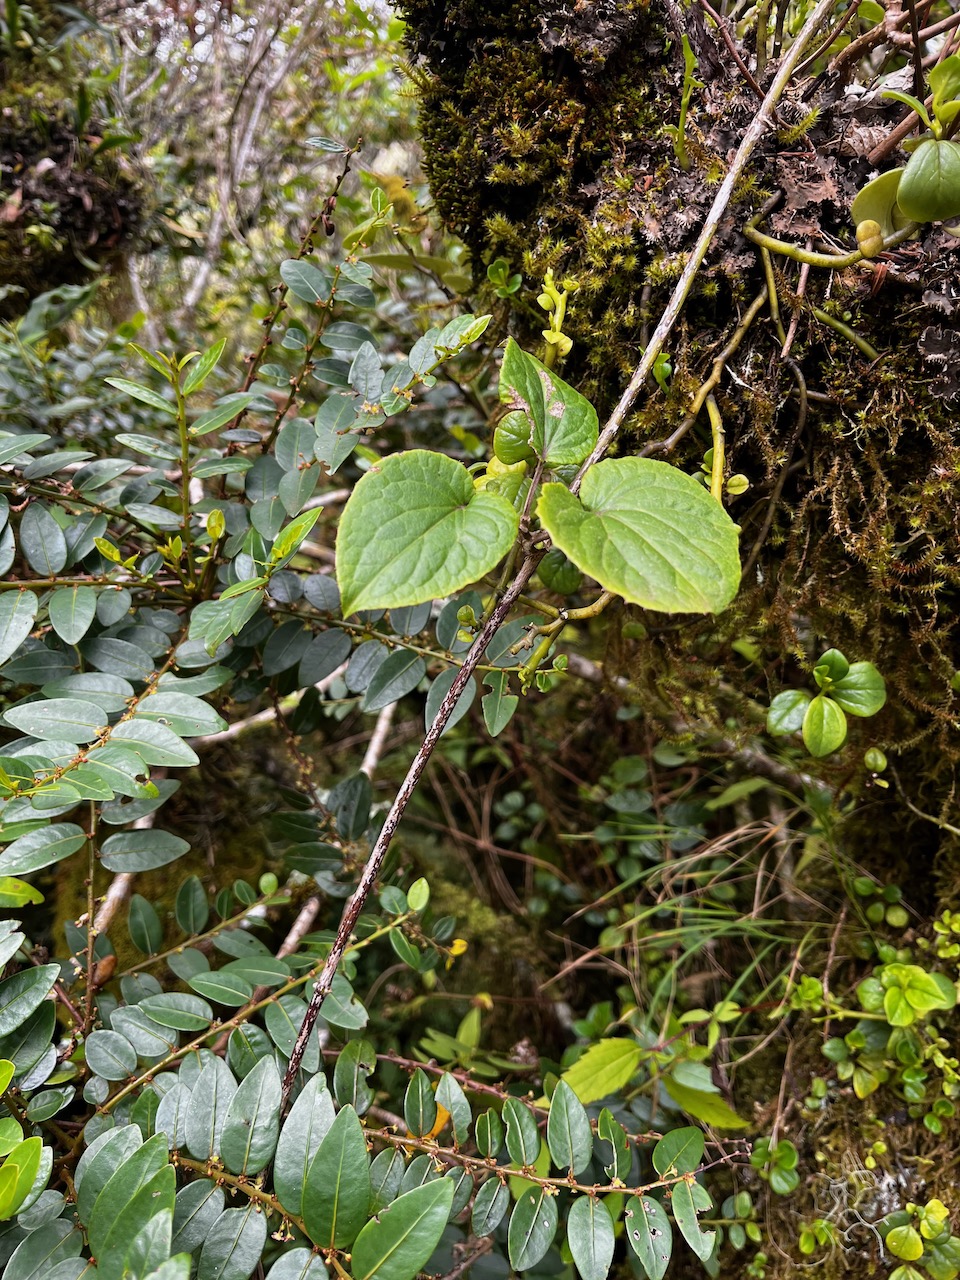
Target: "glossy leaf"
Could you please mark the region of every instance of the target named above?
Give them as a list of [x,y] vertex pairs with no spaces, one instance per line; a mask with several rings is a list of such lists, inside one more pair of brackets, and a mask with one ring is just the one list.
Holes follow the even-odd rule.
[[652,1158],[654,1168],[661,1177],[691,1173],[698,1168],[703,1156],[705,1141],[703,1132],[692,1126],[673,1130],[659,1140],[654,1148]]
[[711,1208],[712,1203],[708,1194],[696,1181],[691,1178],[674,1184],[672,1188],[671,1207],[674,1219],[684,1238],[699,1258],[704,1262],[712,1254],[716,1238],[716,1231],[702,1231],[697,1218],[697,1211]]
[[508,1229],[508,1252],[511,1265],[515,1271],[523,1271],[534,1267],[545,1255],[553,1242],[558,1222],[557,1197],[548,1195],[543,1187],[537,1186],[522,1193],[513,1210]]
[[6,1036],[17,1030],[43,1002],[60,976],[60,965],[50,964],[22,970],[0,982],[0,1036]]
[[87,841],[86,833],[77,825],[72,823],[57,823],[28,832],[9,844],[0,856],[0,874],[17,876],[30,874],[60,861],[80,849]]
[[97,596],[93,588],[84,586],[64,587],[53,593],[48,603],[48,612],[51,624],[58,635],[68,644],[76,644],[86,634],[96,615]]
[[412,1280],[427,1263],[436,1248],[447,1222],[454,1194],[453,1182],[445,1178],[427,1183],[400,1196],[363,1227],[352,1248],[351,1269],[355,1280]]
[[804,744],[813,756],[820,757],[831,754],[843,747],[847,734],[847,724],[844,712],[832,698],[820,693],[811,700],[804,715],[802,730]]
[[88,1224],[97,1198],[110,1178],[143,1144],[143,1137],[136,1125],[128,1125],[102,1133],[88,1146],[81,1156],[77,1166],[74,1182],[77,1193],[77,1211],[82,1223]]
[[191,1155],[202,1161],[220,1155],[220,1139],[230,1105],[237,1091],[237,1085],[229,1069],[222,1060],[217,1059],[202,1068],[197,1083],[193,1086],[190,1104],[186,1118],[186,1142]]
[[510,1206],[510,1194],[507,1185],[494,1176],[484,1182],[475,1197],[471,1221],[473,1233],[478,1236],[491,1235],[496,1229],[505,1216]]
[[90,743],[106,728],[107,718],[100,707],[94,703],[76,698],[60,698],[22,704],[5,712],[4,719],[7,723],[36,738],[82,744]]
[[321,1257],[310,1249],[301,1247],[289,1250],[280,1256],[267,1273],[266,1280],[327,1280],[328,1272]]
[[188,842],[165,831],[133,829],[108,837],[101,846],[101,862],[108,870],[116,872],[134,872],[151,871],[166,865],[187,853],[190,848]]
[[95,1256],[102,1252],[114,1226],[125,1207],[133,1201],[139,1191],[153,1179],[155,1175],[168,1166],[167,1144],[164,1135],[157,1135],[141,1145],[113,1172],[96,1198],[88,1223],[88,1237],[91,1250]]
[[540,1137],[536,1121],[529,1108],[517,1099],[512,1097],[506,1097],[502,1110],[502,1118],[506,1128],[506,1140],[507,1150],[512,1160],[519,1166],[533,1166],[540,1151]]
[[281,1078],[273,1058],[262,1058],[240,1084],[229,1105],[220,1138],[220,1155],[229,1171],[239,1174],[256,1174],[266,1167],[275,1153],[280,1127]]
[[445,1072],[438,1082],[435,1098],[438,1105],[444,1107],[451,1117],[455,1145],[461,1145],[467,1142],[472,1118],[472,1109],[459,1083],[451,1073]]
[[593,1135],[586,1111],[567,1081],[560,1079],[551,1098],[546,1134],[551,1157],[556,1165],[577,1175],[586,1167],[591,1158],[593,1150]]
[[125,1037],[113,1030],[94,1030],[85,1040],[85,1056],[88,1065],[93,1072],[107,1080],[116,1081],[125,1080],[135,1072],[137,1064],[137,1052]]
[[349,1248],[366,1220],[371,1188],[368,1155],[363,1131],[355,1110],[348,1105],[341,1109],[322,1142],[309,1168],[303,1191],[303,1221],[313,1242],[324,1247]]
[[806,711],[812,699],[812,695],[806,690],[786,690],[774,696],[768,711],[766,725],[768,732],[773,735],[784,735],[800,730]]
[[274,1185],[278,1198],[285,1209],[296,1216],[302,1216],[304,1187],[310,1166],[322,1141],[332,1126],[335,1116],[333,1100],[322,1074],[309,1080],[296,1100],[283,1125],[278,1141],[273,1172]]
[[950,220],[960,214],[960,145],[953,141],[928,138],[920,143],[909,159],[901,177],[897,193],[897,203],[906,216],[918,222]]
[[[624,1180],[629,1174],[632,1163],[632,1149],[625,1130],[608,1108],[603,1108],[598,1119],[597,1134],[602,1143],[607,1144],[604,1148],[604,1168],[611,1180]],[[611,1153],[611,1158],[607,1160],[606,1153],[608,1147]]]
[[719,613],[729,605],[740,584],[737,527],[723,509],[698,482],[667,463],[638,458],[604,459],[586,473],[578,498],[559,482],[545,485],[536,510],[554,543],[584,572],[593,577],[602,587],[646,608],[673,613]]
[[605,1280],[612,1263],[615,1245],[614,1225],[603,1200],[595,1196],[582,1195],[572,1202],[567,1221],[567,1240],[573,1260],[582,1280]]
[[861,717],[869,717],[879,712],[886,702],[886,686],[883,678],[871,662],[856,662],[850,666],[848,672],[831,686],[830,696],[846,713]]
[[267,1217],[251,1205],[247,1209],[229,1209],[222,1213],[210,1229],[202,1248],[197,1271],[197,1280],[247,1280],[260,1260],[267,1235]]
[[38,609],[38,599],[32,591],[25,590],[3,592],[0,596],[0,664],[6,662],[17,650],[32,630]]
[[417,450],[390,456],[360,479],[344,509],[337,537],[337,574],[345,617],[360,609],[413,605],[455,592],[493,569],[514,543],[520,517],[510,503],[495,495],[476,491],[467,468],[443,455]]
[[669,1217],[660,1202],[651,1195],[629,1198],[624,1212],[625,1230],[628,1242],[642,1264],[650,1280],[662,1280],[670,1261],[673,1245],[673,1231]]
[[4,1280],[44,1280],[60,1262],[78,1257],[84,1245],[83,1235],[70,1221],[60,1218],[27,1236],[15,1249],[3,1271]]

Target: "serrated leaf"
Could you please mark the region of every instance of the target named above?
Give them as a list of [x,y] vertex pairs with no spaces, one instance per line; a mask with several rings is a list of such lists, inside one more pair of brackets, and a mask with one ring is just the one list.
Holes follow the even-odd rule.
[[612,1263],[615,1245],[614,1225],[604,1202],[597,1197],[584,1195],[574,1200],[567,1217],[567,1240],[574,1263],[583,1280],[605,1280]]
[[607,590],[643,607],[670,613],[719,613],[729,605],[739,586],[738,528],[723,509],[698,482],[666,463],[637,458],[605,459],[587,471],[578,498],[560,483],[545,484],[536,511],[555,544],[570,560]]
[[25,590],[3,592],[0,596],[0,664],[6,662],[16,651],[31,632],[38,609],[38,599],[33,592]]
[[515,1271],[523,1271],[534,1267],[545,1255],[553,1242],[558,1222],[558,1211],[556,1197],[547,1195],[544,1188],[538,1186],[522,1193],[513,1210],[508,1229],[508,1252],[511,1265]]
[[350,1248],[366,1219],[371,1187],[366,1143],[356,1111],[350,1106],[343,1106],[321,1143],[307,1173],[303,1191],[303,1220],[311,1240],[322,1247]]
[[242,1082],[230,1103],[220,1138],[220,1154],[227,1168],[237,1174],[256,1174],[266,1167],[275,1153],[280,1127],[281,1085],[280,1075],[273,1058],[263,1058],[254,1067]]
[[667,1092],[688,1115],[714,1128],[723,1129],[733,1129],[749,1127],[749,1122],[738,1115],[717,1095],[688,1087],[668,1076],[661,1080]]
[[672,1226],[665,1210],[658,1200],[648,1195],[629,1198],[625,1210],[625,1229],[628,1242],[642,1264],[650,1280],[662,1280],[670,1261],[673,1245]]
[[439,1242],[447,1222],[454,1194],[454,1184],[446,1178],[424,1184],[400,1196],[363,1227],[352,1248],[351,1269],[355,1280],[412,1280],[429,1260]]
[[564,1072],[562,1077],[584,1105],[617,1093],[629,1083],[638,1068],[643,1055],[642,1046],[631,1040],[619,1038],[600,1040],[590,1046],[578,1060]]
[[343,511],[337,538],[337,573],[345,617],[361,609],[413,605],[452,593],[483,576],[510,550],[517,533],[520,517],[511,505],[497,495],[476,491],[468,471],[458,462],[441,454],[416,450],[390,456],[360,479]]
[[309,1168],[321,1142],[332,1126],[335,1116],[333,1101],[323,1076],[319,1075],[309,1080],[293,1105],[280,1133],[273,1170],[274,1186],[280,1202],[287,1211],[298,1217],[302,1215],[304,1186]]
[[566,1080],[560,1079],[551,1098],[546,1134],[551,1157],[555,1164],[576,1176],[585,1169],[591,1158],[593,1150],[593,1137],[590,1123],[584,1108],[574,1091]]

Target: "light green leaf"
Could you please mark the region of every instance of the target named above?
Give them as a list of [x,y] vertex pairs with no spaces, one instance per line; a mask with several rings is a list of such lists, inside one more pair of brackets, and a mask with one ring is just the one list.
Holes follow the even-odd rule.
[[393,455],[362,477],[343,511],[337,538],[337,574],[345,617],[361,609],[412,605],[453,593],[493,569],[514,543],[520,519],[513,506],[497,495],[476,491],[465,467],[445,455],[417,450]]
[[[550,466],[578,464],[588,456],[598,439],[598,420],[596,411],[587,400],[534,357],[525,353],[511,337],[507,342],[500,375],[499,397],[513,411],[522,412],[529,422],[528,439],[532,452]],[[498,448],[498,457],[504,459]]]
[[182,390],[185,396],[189,396],[192,392],[201,388],[209,375],[217,365],[226,343],[226,339],[222,338],[198,358],[193,364],[183,384]]
[[3,592],[0,596],[0,664],[6,662],[15,652],[31,632],[38,609],[38,599],[33,592],[25,590]]
[[566,1079],[560,1079],[551,1099],[546,1135],[551,1157],[555,1164],[577,1176],[588,1165],[593,1152],[593,1137],[589,1120],[582,1104]]
[[861,717],[868,717],[877,713],[886,702],[886,690],[885,681],[873,664],[869,662],[856,662],[850,666],[848,672],[830,688],[830,696],[846,713]]
[[567,1240],[574,1263],[583,1280],[605,1280],[612,1263],[615,1245],[614,1225],[604,1202],[597,1197],[585,1195],[575,1199],[568,1214],[567,1227]]
[[811,700],[805,713],[802,726],[802,733],[804,744],[813,756],[818,757],[829,755],[843,746],[847,735],[847,724],[844,712],[832,698],[820,693]]
[[418,1187],[397,1198],[362,1228],[352,1248],[351,1269],[355,1280],[412,1280],[429,1260],[440,1240],[450,1212],[455,1187],[450,1179],[438,1179]]
[[910,157],[901,177],[897,193],[897,202],[904,215],[918,222],[950,220],[960,214],[960,144],[954,141],[928,138],[922,141]]
[[217,429],[237,416],[258,398],[258,394],[253,392],[231,394],[221,398],[214,407],[201,414],[194,420],[189,429],[189,435],[193,437],[209,433]]
[[523,1192],[517,1201],[511,1217],[508,1229],[508,1252],[511,1265],[515,1271],[522,1271],[532,1268],[544,1257],[553,1241],[558,1221],[557,1197],[547,1195],[543,1187],[538,1186]]
[[670,1260],[673,1244],[673,1235],[671,1223],[662,1205],[651,1195],[629,1198],[625,1210],[625,1229],[628,1242],[642,1264],[650,1280],[662,1280]]
[[619,1092],[630,1082],[638,1067],[643,1055],[642,1047],[634,1041],[623,1038],[602,1039],[591,1045],[577,1061],[563,1073],[563,1078],[584,1105]]
[[785,690],[774,697],[767,714],[767,731],[772,735],[785,735],[801,729],[806,711],[812,699],[812,695],[807,690]]
[[321,1247],[350,1248],[366,1220],[371,1190],[368,1155],[363,1131],[353,1106],[343,1106],[321,1144],[309,1168],[303,1191],[303,1220],[311,1240]]
[[601,460],[586,473],[578,499],[559,483],[544,485],[537,512],[553,541],[579,568],[593,577],[601,586],[633,603],[664,612],[719,613],[731,602],[739,586],[738,527],[701,485],[669,464],[638,458]]
[[749,1122],[741,1117],[721,1098],[715,1094],[690,1088],[669,1077],[664,1077],[662,1081],[667,1092],[688,1115],[714,1128],[723,1129],[734,1129],[748,1127]]
[[43,895],[33,886],[22,880],[6,875],[0,875],[0,909],[12,909],[16,910],[28,904],[38,904],[44,901]]

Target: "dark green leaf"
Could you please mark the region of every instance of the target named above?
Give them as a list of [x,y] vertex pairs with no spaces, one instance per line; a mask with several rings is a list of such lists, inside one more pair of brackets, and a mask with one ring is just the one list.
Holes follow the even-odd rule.
[[220,1155],[220,1139],[230,1104],[237,1091],[237,1085],[229,1069],[222,1060],[216,1059],[203,1068],[192,1090],[190,1105],[186,1117],[186,1140],[189,1151],[195,1158],[205,1160]]
[[133,751],[141,757],[145,764],[180,767],[199,764],[199,756],[167,726],[135,716],[132,720],[122,722],[112,730],[111,742]]
[[102,1253],[108,1238],[121,1213],[134,1199],[139,1191],[161,1170],[169,1165],[165,1135],[158,1134],[137,1148],[111,1175],[96,1198],[88,1223],[88,1238],[92,1253],[96,1256]]
[[266,1167],[275,1153],[280,1127],[281,1079],[273,1058],[262,1058],[246,1077],[231,1100],[220,1137],[220,1154],[227,1168],[237,1174],[256,1174]]
[[[432,683],[427,693],[425,708],[425,722],[427,729],[433,724],[441,704],[449,692],[452,685],[459,674],[459,667],[450,667],[439,675]],[[460,721],[468,712],[475,698],[476,692],[476,683],[471,679],[460,694],[444,729],[444,734]]]
[[32,591],[21,590],[3,592],[0,596],[0,664],[6,662],[16,651],[32,630],[38,609],[38,599]]
[[376,672],[368,685],[361,703],[361,710],[368,712],[378,711],[415,689],[425,674],[427,664],[417,655],[401,648],[389,655]]
[[371,1165],[371,1213],[377,1213],[399,1195],[406,1166],[402,1152],[396,1148],[386,1148],[375,1157]]
[[353,1245],[351,1267],[355,1280],[412,1280],[430,1259],[446,1226],[454,1194],[453,1183],[447,1179],[439,1179],[408,1192],[395,1200],[364,1227]]
[[829,694],[846,713],[861,717],[868,717],[877,713],[884,706],[886,699],[885,681],[871,662],[858,662],[851,665],[846,675],[834,683]]
[[321,1144],[309,1168],[303,1191],[303,1219],[312,1242],[325,1247],[350,1248],[366,1219],[371,1190],[368,1155],[363,1131],[355,1110],[348,1105],[341,1109]]
[[17,1247],[4,1268],[4,1280],[46,1280],[59,1263],[78,1257],[84,1247],[83,1235],[70,1221],[60,1218],[29,1234]]
[[[81,1222],[88,1224],[97,1198],[109,1179],[143,1144],[143,1138],[136,1126],[131,1124],[104,1132],[95,1139],[82,1154],[77,1166],[74,1182],[77,1193],[77,1209]],[[94,1031],[91,1036],[102,1034]]]
[[645,1195],[640,1197],[631,1197],[627,1203],[624,1216],[626,1233],[629,1244],[640,1260],[650,1280],[662,1280],[670,1260],[673,1244],[673,1235],[671,1223],[660,1202],[651,1196]]
[[282,262],[279,269],[281,278],[291,292],[298,298],[313,304],[326,302],[330,297],[332,278],[329,272],[301,259],[289,259]]
[[6,1036],[16,1031],[43,1002],[60,976],[60,965],[52,964],[23,970],[0,982],[0,1036]]
[[604,1202],[597,1197],[584,1195],[574,1200],[568,1215],[567,1226],[567,1240],[575,1266],[583,1280],[605,1280],[612,1263],[615,1245],[614,1225]]
[[178,889],[175,904],[175,915],[177,923],[184,933],[192,936],[203,932],[209,919],[209,907],[206,893],[198,877],[192,875],[185,880]]
[[225,1199],[224,1192],[211,1180],[199,1179],[182,1188],[177,1194],[174,1212],[172,1249],[174,1253],[183,1251],[191,1253],[201,1245],[224,1210]]
[[[277,1048],[286,1058],[290,1057],[306,1013],[306,1003],[295,995],[289,994],[280,997],[269,1005],[265,1013],[266,1029]],[[318,1071],[320,1064],[320,1047],[318,1033],[314,1031],[309,1038],[302,1062],[303,1069],[308,1073]]]
[[551,1157],[555,1164],[577,1175],[586,1167],[592,1157],[593,1139],[590,1123],[585,1110],[574,1092],[564,1080],[559,1080],[551,1099],[546,1135]]
[[498,1157],[502,1148],[504,1139],[504,1126],[498,1114],[489,1108],[477,1118],[475,1129],[477,1146],[481,1153],[487,1158],[494,1158]]
[[199,997],[179,992],[164,992],[148,996],[140,1002],[139,1008],[149,1016],[151,1020],[162,1026],[194,1033],[201,1031],[213,1022],[213,1012],[209,1005]]
[[7,711],[3,717],[7,723],[38,739],[84,744],[89,743],[99,736],[106,726],[107,718],[100,707],[92,702],[76,698],[60,698],[22,704]]
[[673,1185],[671,1199],[671,1208],[676,1223],[687,1242],[701,1260],[706,1260],[712,1254],[716,1238],[715,1231],[702,1231],[697,1218],[697,1210],[709,1209],[711,1205],[710,1197],[700,1185],[691,1179],[678,1182]]
[[198,1265],[197,1280],[247,1280],[260,1260],[267,1235],[266,1216],[251,1205],[248,1209],[228,1209],[219,1217],[210,1230],[203,1245]]
[[60,861],[80,849],[86,842],[87,836],[80,827],[71,823],[61,823],[42,827],[21,836],[12,842],[0,856],[0,874],[17,876],[29,874]]
[[507,1185],[495,1177],[490,1177],[483,1184],[475,1197],[471,1221],[473,1234],[477,1236],[492,1235],[503,1219],[510,1205],[510,1194]]
[[274,1263],[267,1274],[266,1280],[327,1280],[328,1272],[321,1257],[309,1249],[301,1247],[287,1251]]
[[187,853],[191,847],[186,841],[167,832],[156,830],[130,830],[108,837],[101,847],[101,862],[108,870],[116,872],[137,872],[154,870],[166,865]]
[[20,547],[30,566],[41,577],[53,577],[60,573],[66,564],[68,556],[67,545],[63,531],[58,523],[42,503],[34,502],[27,508],[21,519],[19,534]]
[[705,1141],[703,1131],[693,1127],[684,1127],[672,1131],[659,1140],[654,1148],[652,1160],[657,1173],[664,1177],[671,1173],[682,1174],[691,1173],[698,1168],[703,1155]]
[[339,1105],[351,1104],[360,1116],[368,1109],[373,1099],[373,1093],[366,1082],[376,1067],[376,1050],[367,1040],[351,1040],[338,1057],[334,1071],[334,1093]]
[[548,1195],[543,1187],[537,1187],[523,1192],[515,1205],[508,1228],[508,1252],[511,1265],[515,1271],[523,1271],[534,1267],[545,1255],[553,1242],[558,1222],[558,1213],[556,1197]]
[[163,938],[163,928],[157,912],[151,903],[140,894],[132,894],[128,915],[128,927],[131,939],[135,947],[143,954],[150,955],[161,949]]
[[540,1148],[540,1137],[536,1121],[529,1108],[516,1098],[508,1097],[503,1103],[502,1118],[506,1127],[506,1143],[508,1152],[512,1160],[519,1166],[532,1166],[536,1161]]
[[483,679],[483,684],[492,691],[482,697],[482,707],[485,724],[490,735],[494,737],[498,736],[509,723],[519,704],[519,697],[509,693],[509,675],[503,671],[488,672]]
[[625,1130],[616,1120],[609,1109],[605,1108],[601,1111],[598,1121],[598,1138],[609,1145],[612,1155],[609,1162],[605,1161],[605,1170],[611,1180],[625,1180],[629,1174],[632,1162],[632,1150]]
[[460,1085],[452,1074],[445,1072],[439,1081],[435,1096],[437,1104],[444,1107],[451,1116],[455,1145],[462,1145],[468,1140],[472,1114],[470,1105]]
[[404,1101],[404,1115],[408,1129],[414,1137],[422,1137],[432,1131],[437,1118],[437,1107],[430,1081],[423,1070],[419,1068],[412,1075],[407,1088]]
[[133,1075],[137,1065],[137,1052],[125,1037],[112,1030],[94,1030],[87,1038],[85,1045],[85,1056],[88,1065],[93,1072],[107,1080],[123,1080]]
[[317,1075],[309,1080],[295,1102],[282,1128],[277,1146],[273,1175],[276,1194],[285,1209],[296,1216],[302,1216],[304,1186],[308,1171],[321,1142],[332,1126],[335,1116],[333,1100],[322,1075]]

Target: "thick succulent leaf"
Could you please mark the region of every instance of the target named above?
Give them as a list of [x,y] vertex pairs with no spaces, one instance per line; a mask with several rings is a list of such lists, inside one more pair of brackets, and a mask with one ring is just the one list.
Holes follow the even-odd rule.
[[337,574],[345,617],[361,609],[408,606],[451,594],[491,571],[514,544],[520,517],[508,501],[491,493],[476,491],[468,471],[459,462],[440,454],[416,449],[386,458],[359,481],[343,511],[337,537]]
[[578,498],[559,482],[544,486],[537,512],[555,545],[602,587],[646,608],[671,613],[719,613],[731,602],[739,586],[738,528],[723,509],[699,483],[669,464],[640,458],[604,459],[587,472]]

